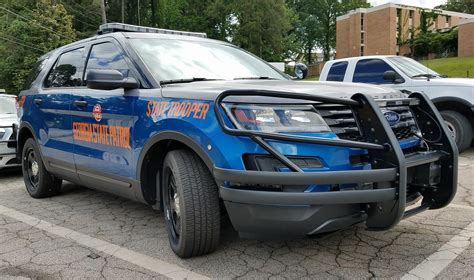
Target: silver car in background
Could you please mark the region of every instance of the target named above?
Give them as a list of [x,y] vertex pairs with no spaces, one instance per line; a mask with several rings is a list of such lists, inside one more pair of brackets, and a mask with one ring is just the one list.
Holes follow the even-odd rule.
[[8,167],[20,166],[16,157],[16,129],[19,123],[17,111],[18,107],[17,105],[16,96],[5,94],[0,94],[0,169]]

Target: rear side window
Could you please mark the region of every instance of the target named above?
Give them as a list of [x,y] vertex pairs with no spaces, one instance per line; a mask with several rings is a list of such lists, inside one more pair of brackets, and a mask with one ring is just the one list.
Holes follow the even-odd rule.
[[366,59],[358,61],[356,66],[353,79],[353,82],[363,83],[380,84],[388,84],[393,82],[385,80],[384,81],[383,76],[384,72],[390,70],[394,71],[392,67],[390,67],[387,63],[380,59]]
[[345,74],[348,66],[348,62],[337,62],[333,64],[330,69],[327,77],[327,81],[333,81],[342,82],[344,79]]
[[130,71],[128,65],[125,60],[123,53],[115,44],[109,42],[103,43],[92,46],[88,60],[86,70],[86,78],[87,76],[87,72],[91,70],[117,70],[123,74],[124,78],[129,76]]
[[82,79],[84,67],[85,60],[83,55],[84,47],[79,49],[73,50],[62,54],[58,59],[55,65],[49,74],[45,82],[45,87],[77,87],[83,85]]

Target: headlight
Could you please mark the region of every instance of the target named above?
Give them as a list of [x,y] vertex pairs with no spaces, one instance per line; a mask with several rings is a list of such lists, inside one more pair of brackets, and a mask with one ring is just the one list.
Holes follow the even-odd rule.
[[270,133],[291,132],[329,132],[331,130],[322,117],[317,112],[313,106],[309,105],[264,105],[242,104],[225,103],[224,107],[233,124],[239,129],[259,131]]

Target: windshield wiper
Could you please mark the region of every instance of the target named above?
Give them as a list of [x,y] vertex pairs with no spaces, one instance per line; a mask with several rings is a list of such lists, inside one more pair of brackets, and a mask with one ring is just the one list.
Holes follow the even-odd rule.
[[181,83],[188,83],[202,81],[214,81],[223,80],[221,79],[213,79],[197,77],[192,77],[194,78],[180,79],[176,79],[166,80],[160,81],[160,85],[172,84]]
[[428,73],[426,74],[419,74],[412,76],[412,78],[423,77],[425,77],[429,79],[431,78],[435,78],[439,76],[432,74],[428,74]]
[[256,76],[252,77],[242,77],[234,78],[234,80],[276,80],[278,79],[274,78],[263,76]]

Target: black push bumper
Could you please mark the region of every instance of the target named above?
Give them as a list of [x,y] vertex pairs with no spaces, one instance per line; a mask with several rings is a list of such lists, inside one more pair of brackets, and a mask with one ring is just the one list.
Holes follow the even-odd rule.
[[[237,92],[232,91],[221,94],[216,101],[215,112],[224,131],[232,135],[249,137],[294,172],[274,172],[226,169],[215,167],[213,173],[220,186],[220,195],[224,202],[234,227],[244,236],[258,236],[269,233],[274,236],[285,235],[308,235],[340,229],[364,221],[369,228],[377,230],[384,230],[394,226],[403,218],[427,209],[438,209],[450,203],[456,193],[457,181],[457,161],[458,153],[455,143],[445,127],[440,115],[430,100],[423,94],[413,93],[407,99],[374,101],[371,97],[361,94],[356,94],[350,99],[338,99],[291,93],[243,91]],[[351,107],[362,131],[365,142],[285,135],[233,129],[226,126],[221,113],[221,103],[227,96],[257,95],[278,98],[300,99],[323,103],[342,104]],[[327,172],[305,172],[266,142],[265,139],[310,143],[315,144],[367,149],[372,170],[331,171]],[[379,104],[393,103],[410,107],[420,132],[419,136],[429,149],[425,151],[414,151],[404,154],[390,126],[383,116]],[[252,190],[251,186],[278,185],[349,184],[347,183],[372,183],[373,189],[309,193],[300,192],[264,191]],[[407,201],[412,200],[413,196],[423,197],[420,207],[406,211]]]

